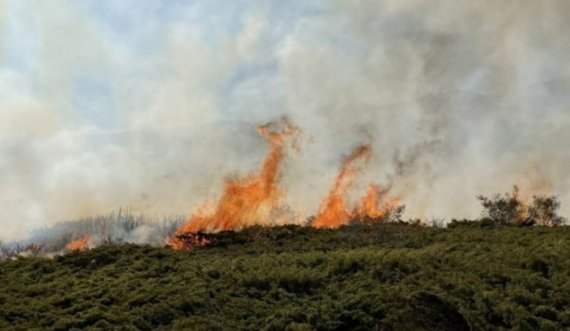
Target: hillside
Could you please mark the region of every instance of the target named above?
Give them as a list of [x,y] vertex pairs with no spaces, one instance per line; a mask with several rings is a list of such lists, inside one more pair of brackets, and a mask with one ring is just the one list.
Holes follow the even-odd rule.
[[135,245],[106,245],[84,252],[76,252],[50,259],[35,257],[0,262],[0,330],[67,330],[71,329],[130,330],[176,329],[195,330],[347,330],[443,330],[490,329],[552,330],[570,327],[570,228],[486,226],[474,221],[442,229],[403,224],[361,225],[344,226],[335,230],[319,230],[307,227],[289,226],[269,228],[253,227],[237,233],[225,232],[209,236],[210,245],[186,251]]

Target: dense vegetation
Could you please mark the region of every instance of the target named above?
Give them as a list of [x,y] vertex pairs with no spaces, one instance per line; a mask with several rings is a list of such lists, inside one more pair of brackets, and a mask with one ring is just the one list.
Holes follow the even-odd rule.
[[550,330],[570,328],[570,227],[517,227],[485,222],[454,222],[447,229],[397,223],[346,226],[336,230],[317,230],[306,227],[289,226],[269,228],[252,227],[237,233],[225,232],[209,236],[212,244],[189,251],[173,251],[167,248],[130,245],[106,245],[84,252],[71,253],[51,259],[32,257],[0,262],[0,330],[31,330],[109,329],[128,330],[176,329],[203,330],[344,330],[348,329],[371,330],[493,330],[497,329]]

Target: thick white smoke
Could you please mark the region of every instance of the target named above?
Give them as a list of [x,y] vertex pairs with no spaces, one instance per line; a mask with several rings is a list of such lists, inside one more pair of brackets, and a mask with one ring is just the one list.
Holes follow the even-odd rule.
[[362,187],[369,181],[391,184],[394,193],[403,196],[409,217],[476,217],[480,209],[474,195],[508,191],[513,183],[538,191],[546,187],[562,198],[562,214],[570,215],[570,112],[569,24],[565,18],[570,6],[566,0],[457,1],[453,0],[425,2],[420,0],[300,2],[217,1],[189,4],[168,4],[158,1],[126,1],[104,4],[97,1],[7,1],[0,2],[0,177],[0,237],[15,239],[25,237],[31,230],[60,221],[102,213],[122,207],[154,215],[189,214],[197,203],[217,195],[225,175],[254,170],[265,153],[265,143],[255,134],[254,125],[286,115],[305,132],[302,152],[288,159],[283,176],[290,206],[306,215],[314,213],[333,180],[341,157],[359,142],[372,143],[375,153],[360,183]]

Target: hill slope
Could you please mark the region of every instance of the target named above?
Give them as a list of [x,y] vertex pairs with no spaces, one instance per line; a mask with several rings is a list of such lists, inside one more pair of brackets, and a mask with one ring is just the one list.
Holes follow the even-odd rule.
[[81,253],[73,253],[52,259],[30,258],[0,262],[0,329],[40,330],[66,330],[76,328],[135,330],[168,329],[226,330],[230,329],[269,330],[335,330],[358,329],[398,330],[527,329],[557,329],[570,327],[570,229],[566,227],[553,228],[481,227],[476,223],[448,229],[438,229],[399,224],[372,226],[346,226],[336,230],[319,230],[301,227],[250,228],[238,233],[222,233],[211,236],[212,244],[192,251],[173,251],[167,248],[129,245],[109,245]]

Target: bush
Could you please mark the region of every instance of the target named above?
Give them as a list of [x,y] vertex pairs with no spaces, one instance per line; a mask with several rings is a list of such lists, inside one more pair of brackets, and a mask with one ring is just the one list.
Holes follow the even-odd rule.
[[484,208],[484,217],[488,217],[498,224],[503,225],[522,224],[528,220],[528,211],[525,205],[521,200],[519,190],[517,186],[514,186],[512,193],[498,194],[491,198],[486,197],[481,195],[477,197]]
[[529,214],[531,219],[535,221],[537,225],[546,226],[557,226],[561,225],[565,221],[563,217],[559,216],[557,213],[560,207],[560,203],[557,197],[551,196],[533,196],[533,202],[529,209]]
[[533,196],[531,203],[526,203],[520,196],[519,188],[515,185],[511,193],[498,194],[491,198],[480,196],[477,197],[480,201],[484,209],[483,213],[484,219],[488,219],[500,225],[512,225],[529,226],[533,225],[546,226],[557,226],[561,224],[566,220],[557,214],[560,204],[558,198],[554,196]]

